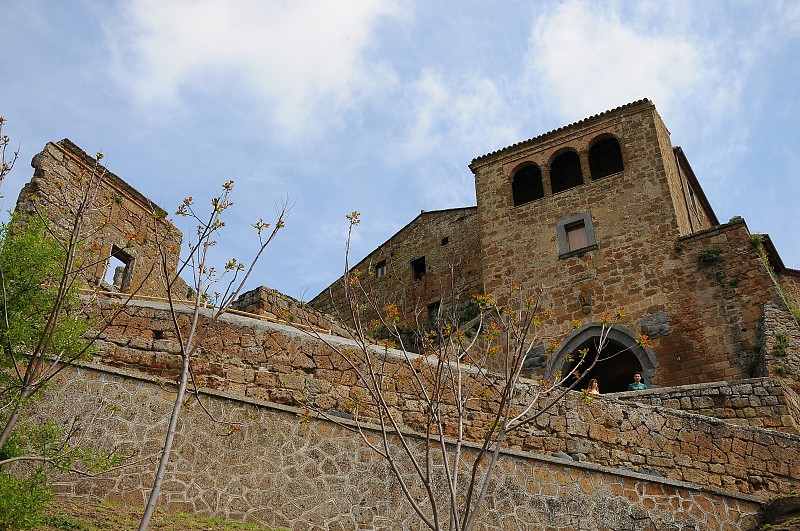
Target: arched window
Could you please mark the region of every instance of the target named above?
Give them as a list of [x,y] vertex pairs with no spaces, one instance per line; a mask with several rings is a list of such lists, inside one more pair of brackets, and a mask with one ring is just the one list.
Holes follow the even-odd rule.
[[[603,329],[601,324],[594,323],[585,326],[569,335],[548,366],[549,374],[560,370],[562,375],[571,375],[564,385],[569,386],[578,378],[579,382],[575,389],[579,390],[587,387],[590,379],[594,378],[598,380],[601,393],[627,391],[628,384],[633,382],[633,376],[637,371],[643,374],[644,382],[649,385],[655,370],[659,365],[652,350],[636,344],[636,333],[624,326],[615,323],[608,332],[606,347],[600,351],[598,361],[591,370],[587,370],[597,354],[598,342]],[[583,349],[588,349],[588,353],[581,364],[578,352]]]
[[512,182],[512,190],[514,206],[521,205],[544,197],[544,193],[541,175],[541,172],[538,166],[531,164],[520,169],[514,174]]
[[578,186],[583,183],[583,180],[579,156],[575,151],[568,151],[556,157],[551,164],[550,169],[550,175],[552,190],[553,194],[559,192]]
[[608,137],[595,142],[589,150],[589,161],[592,181],[623,171],[623,163],[621,151],[618,140],[612,137]]

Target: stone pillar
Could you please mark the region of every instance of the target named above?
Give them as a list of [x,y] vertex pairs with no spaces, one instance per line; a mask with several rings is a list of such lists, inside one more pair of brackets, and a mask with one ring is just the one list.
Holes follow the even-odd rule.
[[552,189],[550,177],[550,168],[549,164],[544,164],[540,166],[540,168],[542,181],[544,193],[544,196],[547,197],[552,195]]
[[579,152],[580,163],[581,167],[582,175],[584,184],[591,182],[591,171],[589,161],[589,154],[588,150],[584,150]]

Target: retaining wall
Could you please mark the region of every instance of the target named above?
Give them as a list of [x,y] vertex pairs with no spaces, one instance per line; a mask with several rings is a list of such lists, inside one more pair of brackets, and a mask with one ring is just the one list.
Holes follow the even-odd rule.
[[[351,432],[329,421],[298,419],[298,409],[252,400],[234,399],[216,391],[205,395],[207,409],[226,422],[214,425],[193,401],[183,409],[171,461],[167,471],[160,505],[166,509],[285,527],[296,530],[421,529],[419,518],[410,511],[385,463]],[[502,454],[477,529],[557,530],[562,529],[637,530],[742,530],[757,528],[760,503],[750,496],[590,464],[537,456],[524,452],[507,451]],[[158,380],[94,366],[66,371],[57,383],[58,398],[40,403],[39,414],[66,420],[80,414],[87,421],[85,437],[117,448],[140,450],[137,459],[151,457],[152,461],[98,478],[65,476],[55,485],[60,494],[76,497],[97,497],[142,507],[155,470],[155,458],[163,441],[175,385]],[[232,421],[243,421],[239,431],[229,428]],[[416,452],[422,440],[411,438]],[[407,462],[403,473],[411,477]],[[421,497],[418,485],[411,490]]]
[[[768,497],[778,493],[788,493],[800,483],[800,436],[754,427],[733,425],[718,419],[657,406],[635,405],[604,396],[586,403],[577,392],[572,394],[538,419],[528,430],[514,433],[507,438],[509,448],[549,455],[553,452],[566,452],[591,463],[649,471],[674,479]],[[235,316],[225,316],[221,322],[211,325],[204,323],[202,329],[208,333],[194,365],[194,375],[208,388],[297,407],[313,406],[325,411],[349,413],[355,397],[368,395],[346,360],[317,338],[286,326]],[[159,303],[136,303],[104,336],[99,344],[105,362],[174,379],[180,360],[169,317]],[[400,422],[406,427],[419,430],[425,408],[411,379],[397,359],[389,359],[383,370],[396,376],[386,381],[385,396]],[[491,420],[495,404],[492,398],[472,402],[464,427],[467,439],[480,440]],[[327,341],[355,351],[355,343],[329,335]],[[363,403],[360,409],[361,418],[369,420],[371,412]]]

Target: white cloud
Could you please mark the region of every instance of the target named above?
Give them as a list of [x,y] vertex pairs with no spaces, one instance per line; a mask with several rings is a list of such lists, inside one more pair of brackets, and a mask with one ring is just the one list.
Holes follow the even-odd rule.
[[644,23],[638,28],[635,20],[622,21],[617,10],[610,8],[611,4],[590,4],[580,1],[568,1],[541,17],[533,28],[530,56],[530,81],[533,86],[540,86],[545,99],[554,103],[559,117],[570,119],[581,118],[644,97],[654,100],[663,113],[687,101],[697,89],[713,83],[716,74],[705,53],[685,35],[681,35],[666,25],[656,28]]
[[512,117],[507,99],[490,79],[476,77],[465,79],[445,79],[442,75],[427,71],[422,73],[418,81],[410,85],[408,99],[411,105],[408,115],[412,118],[407,133],[400,147],[401,156],[412,159],[420,158],[456,148],[460,154],[465,148],[469,152],[497,144],[498,140],[509,141],[517,138],[520,134]]
[[107,33],[115,53],[114,72],[117,78],[132,94],[136,102],[149,110],[169,111],[179,105],[187,93],[245,95],[264,108],[272,121],[289,131],[297,131],[314,119],[317,127],[335,119],[342,108],[351,104],[351,98],[387,76],[381,64],[368,64],[364,57],[370,46],[376,24],[384,17],[400,15],[394,0],[357,0],[345,2],[330,2],[326,0],[269,1],[245,0],[234,3],[217,0],[137,0],[127,4]]

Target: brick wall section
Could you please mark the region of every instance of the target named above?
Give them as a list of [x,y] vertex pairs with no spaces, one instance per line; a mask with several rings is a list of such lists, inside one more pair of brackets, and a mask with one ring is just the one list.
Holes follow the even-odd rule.
[[232,309],[266,317],[273,320],[280,320],[299,325],[308,325],[327,332],[327,333],[344,337],[351,337],[346,328],[333,318],[302,303],[294,298],[264,286],[243,293],[231,306]]
[[725,381],[674,387],[651,389],[636,392],[616,393],[612,395],[615,399],[675,409],[721,419],[729,423],[738,425],[762,427],[794,434],[800,434],[800,412],[797,394],[780,381],[769,378],[754,378],[732,382]]
[[[214,425],[194,402],[183,409],[159,504],[166,509],[296,529],[419,529],[422,524],[407,506],[387,466],[350,431],[328,421],[298,419],[299,410],[253,400],[232,399],[217,393],[204,396],[208,411],[225,422]],[[476,529],[517,529],[540,530],[597,529],[665,531],[685,529],[724,530],[750,530],[758,527],[760,504],[756,499],[711,488],[587,464],[511,451],[502,453]],[[58,380],[59,398],[39,405],[41,415],[66,422],[78,415],[93,422],[85,427],[85,436],[94,441],[108,441],[117,448],[140,450],[136,459],[151,458],[149,462],[93,478],[64,475],[53,486],[61,495],[104,499],[133,506],[143,506],[155,470],[157,453],[163,441],[175,387],[166,383],[89,368],[68,371]],[[240,431],[230,435],[229,422],[242,422]],[[418,452],[422,441],[411,436],[411,447]],[[411,490],[421,496],[416,485]]]
[[[157,242],[163,241],[162,249],[166,253],[169,270],[176,271],[182,239],[182,233],[164,219],[167,213],[120,178],[99,165],[98,171],[103,173],[103,180],[85,218],[86,241],[83,247],[85,264],[97,263],[87,271],[87,284],[95,286],[105,275],[107,260],[114,244],[133,258],[129,292],[141,285],[140,295],[165,296],[159,273],[160,260]],[[21,190],[16,209],[28,213],[32,212],[35,204],[63,230],[65,216],[62,211],[66,206],[75,207],[80,201],[86,177],[78,181],[75,176],[91,175],[97,162],[69,140],[65,139],[57,143],[48,143],[42,152],[35,156],[32,162],[34,173],[32,180]],[[175,293],[182,297],[186,295],[186,285],[182,283]],[[133,235],[137,236],[136,241],[130,242]]]
[[[443,308],[448,306],[451,299],[451,277],[458,279],[456,287],[457,305],[462,305],[470,300],[471,295],[482,292],[477,216],[475,206],[427,212],[421,214],[355,266],[364,275],[360,278],[381,305],[387,301],[398,304],[403,321],[414,322],[415,311],[420,310],[423,321],[429,317],[427,309],[428,305],[440,303]],[[340,278],[310,301],[310,305],[327,313],[343,316],[343,322],[350,320]],[[415,280],[412,275],[411,261],[425,256],[426,274],[421,280]],[[386,260],[386,274],[377,279],[373,272],[377,263]],[[455,275],[451,274],[451,268],[455,270]]]
[[[508,438],[509,447],[543,454],[564,451],[596,464],[654,471],[671,478],[747,493],[786,493],[800,482],[800,437],[763,429],[730,425],[720,420],[659,407],[627,404],[607,397],[586,404],[576,393],[544,415],[526,432],[515,433]],[[323,410],[350,412],[353,397],[367,395],[352,370],[347,370],[347,362],[315,338],[286,326],[227,315],[221,323],[201,327],[208,332],[200,355],[194,364],[194,372],[207,387],[248,397],[301,407],[311,404]],[[140,302],[107,331],[99,345],[107,363],[174,379],[179,365],[178,349],[164,305]],[[386,397],[399,419],[406,426],[418,429],[423,406],[404,369],[390,357],[384,370],[399,377],[387,382]],[[491,419],[492,400],[474,404],[465,428],[468,438],[479,439]],[[355,345],[346,339],[331,337],[327,340],[355,350]],[[361,406],[361,415],[369,419],[369,408]]]

